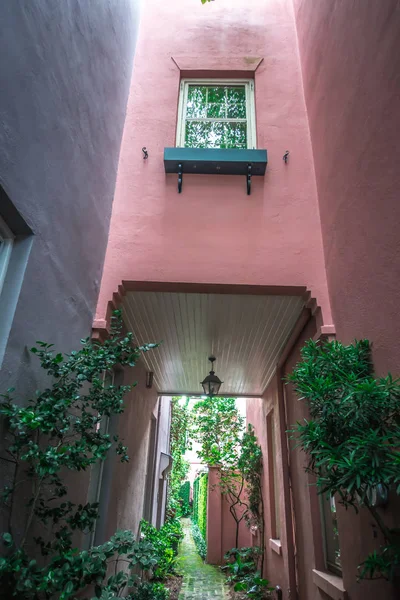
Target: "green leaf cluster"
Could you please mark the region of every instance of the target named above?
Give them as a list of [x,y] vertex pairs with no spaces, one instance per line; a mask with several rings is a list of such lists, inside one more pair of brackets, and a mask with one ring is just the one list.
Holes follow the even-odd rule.
[[181,504],[181,509],[182,517],[187,517],[191,514],[190,499],[190,482],[186,480],[181,486],[179,492],[179,497]]
[[244,419],[237,410],[235,398],[227,398],[213,397],[211,401],[209,398],[197,402],[193,408],[193,421],[192,432],[193,436],[201,445],[198,455],[202,462],[210,466],[219,466],[226,471],[236,469],[239,456],[241,439],[244,428]]
[[206,542],[197,524],[193,522],[191,530],[194,542],[195,542],[196,549],[198,553],[203,560],[205,560],[207,552],[207,547]]
[[267,592],[272,592],[274,588],[269,585],[269,580],[262,578],[259,572],[255,572],[257,573],[247,575],[234,585],[234,591],[243,591],[246,593],[246,597],[255,600],[261,600],[265,598],[272,598],[272,594]]
[[[7,433],[6,450],[15,467],[14,484],[5,488],[2,497],[11,514],[15,496],[21,488],[29,496],[21,535],[13,535],[10,522],[2,537],[6,553],[0,560],[0,584],[3,598],[17,597],[22,600],[58,599],[65,600],[92,583],[96,584],[96,598],[109,592],[115,596],[135,583],[129,570],[138,564],[142,570],[149,568],[154,552],[150,545],[135,541],[131,532],[118,532],[105,544],[87,551],[80,551],[74,547],[73,538],[76,533],[86,534],[92,531],[98,515],[98,503],[76,504],[69,499],[65,477],[67,473],[86,471],[99,461],[103,461],[112,448],[124,463],[129,460],[126,447],[117,435],[110,437],[103,426],[105,420],[124,411],[124,396],[133,386],[107,385],[104,375],[117,367],[134,367],[142,353],[154,348],[156,344],[135,346],[132,333],[124,333],[121,312],[117,310],[113,316],[110,337],[102,344],[86,339],[81,340],[82,348],[65,355],[54,352],[53,345],[39,340],[32,351],[50,378],[49,386],[28,400],[18,398],[14,400],[13,389],[1,396],[0,415],[5,421]],[[121,554],[128,571],[117,570],[106,579],[109,560],[119,563]],[[36,535],[32,537],[33,523]]]
[[208,488],[208,473],[201,473],[194,482],[193,517],[194,522],[198,527],[203,539],[206,540],[207,536],[207,510]]
[[159,530],[145,520],[141,521],[141,534],[144,540],[151,544],[155,551],[157,557],[157,561],[153,570],[153,577],[157,580],[163,580],[170,575],[176,574],[177,563],[176,559],[179,543],[183,537],[183,530],[179,519],[168,519],[165,523]]
[[374,491],[379,487],[400,495],[400,382],[390,375],[380,378],[373,377],[369,342],[363,339],[347,346],[335,341],[321,344],[309,341],[302,350],[301,361],[288,377],[288,382],[292,383],[301,400],[307,400],[310,418],[297,423],[290,432],[308,457],[307,471],[316,476],[319,493],[337,497],[346,508],[364,506],[370,511],[382,533],[385,543],[380,552],[370,555],[360,568],[360,577],[381,577],[392,579],[400,564],[400,539],[399,532],[386,526],[380,513],[371,501]]
[[252,424],[248,424],[247,429],[244,434],[241,441],[241,451],[238,462],[238,470],[242,473],[246,483],[246,490],[248,501],[248,512],[246,515],[246,519],[249,526],[257,526],[260,530],[262,540],[264,529],[264,512],[262,490],[263,459],[261,447],[259,444]]
[[[130,598],[136,597],[135,591],[141,583],[140,577],[132,571],[149,572],[157,563],[159,558],[153,545],[145,540],[136,541],[131,531],[117,531],[105,544],[83,551],[75,549],[52,556],[46,567],[42,568],[35,559],[31,559],[21,550],[16,550],[11,556],[0,559],[0,574],[2,582],[8,583],[10,577],[15,581],[11,591],[13,596],[23,599],[53,598],[63,600],[74,598],[78,591],[86,588],[90,585],[94,586],[96,598],[114,598],[119,597],[128,590],[133,590],[125,597]],[[3,539],[7,546],[12,546],[14,541],[5,533]],[[114,566],[110,576],[109,572],[110,565]],[[124,565],[124,570],[118,569],[119,565]]]
[[272,596],[268,593],[274,589],[269,586],[269,581],[261,577],[260,573],[257,569],[258,558],[263,552],[260,547],[253,547],[233,548],[223,556],[226,561],[226,565],[222,569],[230,574],[228,581],[234,584],[234,590],[238,592],[245,592],[246,597],[259,600]]
[[186,478],[189,468],[189,464],[184,457],[186,450],[190,448],[190,440],[189,436],[190,426],[190,415],[187,401],[185,405],[180,404],[180,397],[173,397],[171,404],[170,452],[172,457],[172,468],[169,474],[168,480],[167,501],[167,517],[182,516],[182,509],[188,511],[188,505],[184,508],[180,494],[181,487]]

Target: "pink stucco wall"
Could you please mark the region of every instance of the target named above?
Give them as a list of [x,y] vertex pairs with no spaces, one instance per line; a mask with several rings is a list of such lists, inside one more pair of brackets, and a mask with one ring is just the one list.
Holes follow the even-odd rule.
[[[226,496],[221,493],[221,489],[219,485],[219,469],[215,467],[210,467],[209,472],[207,507],[207,555],[206,559],[208,563],[218,565],[223,565],[224,561],[223,557],[226,552],[235,547],[247,547],[253,546],[254,537],[248,528],[244,519],[240,523],[239,528],[238,545],[236,546],[236,524],[230,512],[230,504]],[[243,500],[245,501],[246,495],[243,491]],[[236,514],[241,515],[240,510]]]
[[[325,324],[331,323],[325,273],[315,181],[307,117],[303,95],[293,11],[291,0],[221,0],[204,6],[198,1],[177,0],[173,2],[148,1],[144,3],[120,158],[109,240],[97,313],[98,322],[105,318],[107,303],[123,280],[290,286],[305,285],[323,308]],[[163,148],[175,145],[178,96],[181,75],[195,75],[248,75],[255,78],[256,112],[258,147],[268,149],[269,162],[265,178],[253,178],[252,196],[246,196],[244,176],[185,176],[183,194],[177,195],[177,175],[164,175]],[[290,152],[289,164],[285,165],[282,157],[287,148]],[[143,161],[141,149],[145,145],[150,155]]]
[[[395,377],[400,374],[400,340],[398,320],[400,241],[398,225],[400,221],[398,151],[398,138],[400,127],[399,92],[400,86],[400,6],[398,0],[383,0],[379,2],[328,0],[294,0],[304,85],[312,142],[330,299],[338,340],[349,343],[355,338],[367,337],[372,343],[374,367],[380,375],[391,371]],[[371,600],[380,597],[391,598],[397,594],[386,583],[357,584],[356,579],[356,566],[376,544],[368,515],[362,511],[358,517],[339,508],[338,512],[345,586],[351,599]],[[399,507],[393,498],[384,516],[389,520],[400,514]]]
[[99,543],[105,541],[118,529],[130,529],[137,535],[143,514],[146,486],[151,485],[147,475],[150,426],[152,416],[157,417],[157,393],[155,389],[147,389],[145,384],[146,380],[146,369],[139,363],[134,369],[124,372],[123,385],[129,385],[137,382],[137,386],[126,396],[125,404],[126,408],[124,414],[119,417],[117,427],[118,433],[128,447],[129,463],[121,463],[118,458],[113,461],[108,480],[103,481],[103,486],[108,493],[102,507],[105,521],[102,525],[105,537]]
[[[293,553],[293,545],[288,545],[288,534],[286,521],[284,517],[285,503],[283,487],[282,446],[285,449],[286,441],[280,437],[279,424],[281,416],[278,400],[278,383],[276,375],[267,388],[262,398],[252,398],[247,400],[247,422],[253,425],[263,452],[263,485],[265,532],[264,541],[265,555],[263,575],[269,579],[273,585],[280,585],[285,593],[290,589],[289,570],[289,552]],[[277,485],[280,508],[279,512],[281,516],[280,527],[281,555],[272,549],[269,540],[275,537],[273,530],[273,517],[274,509],[271,503],[271,494],[273,483],[272,458],[268,454],[267,420],[267,416],[272,410],[275,424]]]
[[399,376],[400,342],[398,318],[400,243],[399,231],[400,213],[399,193],[400,185],[400,171],[398,167],[400,119],[399,100],[400,78],[400,6],[398,0],[367,1],[363,0],[294,0],[306,101],[312,141],[331,305],[338,338],[346,342],[366,336],[373,342],[374,364],[379,373],[390,371]]

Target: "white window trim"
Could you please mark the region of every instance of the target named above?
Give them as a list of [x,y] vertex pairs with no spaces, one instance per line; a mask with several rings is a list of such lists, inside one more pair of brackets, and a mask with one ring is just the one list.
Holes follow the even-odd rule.
[[2,218],[0,216],[0,239],[4,245],[1,251],[0,256],[0,294],[3,287],[8,266],[10,261],[14,239],[14,235],[8,227]]
[[180,85],[180,91],[178,109],[178,114],[176,136],[176,147],[185,147],[185,129],[188,89],[189,85],[222,85],[226,86],[239,84],[244,85],[246,93],[247,135],[247,149],[255,149],[257,146],[256,129],[255,106],[254,79],[182,79]]
[[[88,497],[87,501],[92,503],[94,502],[99,504],[103,482],[103,479],[105,460],[101,460],[92,465],[90,475]],[[107,378],[109,378],[108,386],[115,386],[115,370],[110,370],[103,372],[103,387],[106,387],[107,383]],[[109,434],[110,426],[110,416],[104,415],[101,421],[98,425],[102,434]],[[89,548],[94,547],[98,519],[96,520],[90,533],[89,540]]]

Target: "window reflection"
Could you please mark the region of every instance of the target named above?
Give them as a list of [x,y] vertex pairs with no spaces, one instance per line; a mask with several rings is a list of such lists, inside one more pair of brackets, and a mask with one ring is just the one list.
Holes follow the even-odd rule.
[[246,91],[244,86],[226,86],[188,85],[185,132],[185,146],[195,148],[247,148],[247,126]]

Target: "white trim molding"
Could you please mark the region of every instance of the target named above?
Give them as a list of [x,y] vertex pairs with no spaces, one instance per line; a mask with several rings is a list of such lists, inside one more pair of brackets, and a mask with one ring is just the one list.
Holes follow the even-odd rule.
[[0,216],[0,295],[4,284],[6,274],[9,264],[11,256],[12,249],[14,241],[14,235],[6,224],[4,220]]

